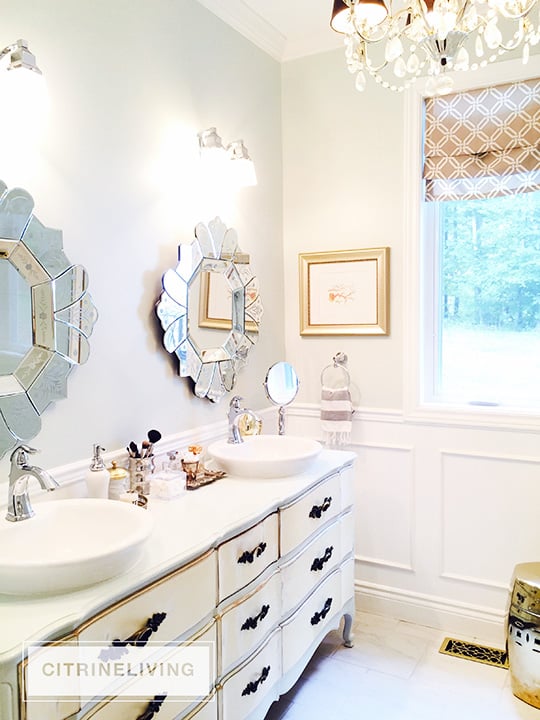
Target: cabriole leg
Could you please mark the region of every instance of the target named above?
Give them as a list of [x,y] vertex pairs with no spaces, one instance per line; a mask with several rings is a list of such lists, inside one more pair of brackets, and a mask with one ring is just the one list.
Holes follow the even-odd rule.
[[345,612],[344,616],[343,641],[345,647],[353,647],[354,643],[354,636],[352,632],[352,624],[353,618],[351,614]]

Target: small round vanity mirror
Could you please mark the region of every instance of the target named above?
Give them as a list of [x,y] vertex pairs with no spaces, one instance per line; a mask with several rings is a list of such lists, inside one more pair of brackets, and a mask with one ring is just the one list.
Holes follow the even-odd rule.
[[299,382],[296,372],[291,364],[287,362],[281,361],[271,366],[268,371],[264,383],[266,393],[271,402],[279,406],[278,427],[278,432],[280,435],[284,434],[284,408],[294,400],[298,392]]

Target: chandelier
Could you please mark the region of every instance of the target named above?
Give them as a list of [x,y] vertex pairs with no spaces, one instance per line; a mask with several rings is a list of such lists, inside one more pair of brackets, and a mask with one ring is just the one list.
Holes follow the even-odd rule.
[[537,45],[540,40],[539,7],[538,0],[386,0],[334,0],[331,22],[332,29],[345,35],[346,59],[348,70],[356,76],[356,88],[360,91],[365,90],[368,74],[384,87],[403,92],[420,75],[427,75],[426,92],[431,95],[449,93],[454,83],[446,71],[474,70],[496,60],[503,53],[522,47],[523,64],[528,61],[531,46]]

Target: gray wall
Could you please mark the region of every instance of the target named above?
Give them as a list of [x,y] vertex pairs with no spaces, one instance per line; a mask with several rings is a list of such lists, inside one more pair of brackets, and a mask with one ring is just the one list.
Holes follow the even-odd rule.
[[[112,451],[144,437],[149,427],[157,427],[165,436],[226,418],[227,397],[218,405],[193,397],[187,382],[177,376],[173,360],[162,347],[160,329],[156,325],[154,306],[161,291],[161,275],[176,264],[178,242],[190,242],[196,222],[210,220],[217,214],[238,232],[241,248],[250,254],[252,267],[258,276],[265,310],[259,342],[251,352],[248,365],[240,371],[236,389],[255,408],[266,404],[262,383],[268,365],[284,357],[283,322],[280,65],[193,0],[22,0],[16,3],[0,0],[3,46],[21,37],[27,39],[47,80],[51,108],[48,126],[36,123],[42,134],[25,139],[26,153],[17,137],[0,137],[0,176],[8,186],[22,186],[34,196],[36,216],[47,225],[63,229],[65,251],[72,262],[84,264],[90,275],[90,291],[100,316],[91,339],[91,356],[87,364],[74,370],[68,382],[69,397],[44,411],[42,432],[31,442],[42,451],[37,463],[50,468],[87,458],[95,441]],[[226,142],[243,138],[256,164],[259,186],[213,198],[197,183],[197,132],[214,125]],[[0,477],[6,478],[7,460],[0,462]]]

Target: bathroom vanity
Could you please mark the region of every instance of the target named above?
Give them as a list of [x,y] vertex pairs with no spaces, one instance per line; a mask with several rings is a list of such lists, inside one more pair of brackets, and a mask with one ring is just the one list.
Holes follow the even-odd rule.
[[[52,597],[18,597],[0,594],[0,717],[4,720],[138,720],[262,720],[273,701],[293,686],[326,633],[338,627],[344,616],[344,643],[350,645],[354,610],[353,555],[353,453],[323,450],[308,471],[293,477],[259,480],[227,478],[171,501],[151,501],[149,508],[156,525],[137,564],[117,578],[73,592]],[[44,641],[55,646],[128,641],[139,636],[171,648],[205,641],[213,649],[207,689],[200,695],[186,699],[156,695],[145,697],[92,699],[77,697],[25,703],[23,699],[27,662],[21,654],[24,641]]]

